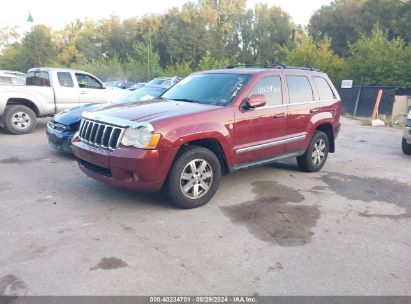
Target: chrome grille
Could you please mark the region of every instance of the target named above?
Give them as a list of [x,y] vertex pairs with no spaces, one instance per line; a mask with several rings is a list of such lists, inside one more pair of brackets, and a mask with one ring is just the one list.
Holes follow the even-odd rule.
[[115,150],[119,145],[124,128],[119,127],[100,122],[91,121],[83,118],[80,126],[79,133],[79,137],[82,142],[89,144],[93,146],[99,147],[110,150]]

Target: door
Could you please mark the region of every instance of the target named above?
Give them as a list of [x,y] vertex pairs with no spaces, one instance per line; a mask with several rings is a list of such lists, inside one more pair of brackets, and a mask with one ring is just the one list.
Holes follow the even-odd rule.
[[56,102],[57,112],[72,108],[79,104],[79,88],[74,85],[72,74],[69,72],[56,72],[53,79],[57,79],[57,83],[54,84],[54,89]]
[[266,101],[266,105],[260,108],[250,109],[242,108],[237,111],[235,117],[235,145],[236,165],[256,162],[270,159],[275,157],[284,153],[285,149],[287,105],[283,103],[283,96],[281,79],[279,75],[277,76],[266,76],[260,79],[251,91],[248,97],[254,94],[264,94]]
[[75,73],[76,78],[80,89],[80,94],[79,103],[100,103],[107,102],[109,98],[108,93],[101,82],[97,79],[90,75],[86,74],[79,73]]
[[287,75],[285,78],[287,83],[289,104],[288,106],[287,129],[287,145],[286,149],[287,153],[304,152],[307,147],[310,140],[310,134],[308,134],[312,116],[320,110],[320,102],[314,98],[314,92],[310,80],[307,75]]

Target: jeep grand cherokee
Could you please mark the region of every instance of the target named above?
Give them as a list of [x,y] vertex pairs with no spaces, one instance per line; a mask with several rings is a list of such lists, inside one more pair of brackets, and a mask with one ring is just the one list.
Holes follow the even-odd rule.
[[299,168],[308,172],[318,171],[323,167],[329,152],[335,152],[335,140],[340,128],[341,101],[339,95],[326,74],[310,68],[290,68],[283,66],[274,66],[269,68],[231,68],[195,73],[187,77],[159,98],[143,102],[121,105],[97,112],[83,114],[80,130],[73,140],[73,152],[78,158],[80,169],[90,177],[110,185],[146,191],[155,191],[164,189],[173,202],[182,208],[192,208],[201,206],[210,200],[216,192],[223,174],[296,156]]

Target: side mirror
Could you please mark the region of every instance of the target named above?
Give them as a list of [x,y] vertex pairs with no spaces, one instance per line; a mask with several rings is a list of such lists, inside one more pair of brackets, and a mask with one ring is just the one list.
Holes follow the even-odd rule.
[[253,94],[246,100],[246,104],[247,108],[256,108],[265,106],[266,104],[265,96],[262,94]]

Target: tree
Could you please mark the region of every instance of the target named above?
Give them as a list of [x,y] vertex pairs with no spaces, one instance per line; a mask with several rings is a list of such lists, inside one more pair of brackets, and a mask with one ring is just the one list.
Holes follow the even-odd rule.
[[222,68],[226,67],[229,65],[229,61],[226,59],[218,60],[212,57],[210,52],[206,51],[205,55],[201,58],[197,66],[197,70],[201,71]]
[[329,5],[322,7],[311,17],[308,28],[310,33],[316,41],[320,41],[326,35],[332,38],[332,47],[334,51],[341,55],[348,55],[349,51],[349,44],[355,43],[360,37],[362,32],[370,36],[373,29],[377,24],[382,30],[387,31],[387,36],[390,40],[399,37],[407,42],[411,41],[411,4],[409,1],[391,0],[335,0]]
[[0,28],[0,55],[4,49],[19,41],[20,36],[18,32],[18,28],[15,26],[11,27],[8,27]]
[[345,78],[347,65],[344,59],[333,53],[331,49],[331,40],[327,37],[318,43],[315,42],[312,37],[306,35],[299,38],[297,41],[294,49],[288,52],[287,59],[287,64],[293,66],[304,66],[317,68],[327,73],[334,82],[338,83]]
[[167,66],[165,71],[165,75],[170,77],[177,76],[181,77],[185,77],[192,73],[192,70],[190,66],[191,64],[191,62],[184,62],[182,63],[175,63],[177,64]]
[[291,43],[291,39],[293,31],[293,26],[289,15],[282,11],[281,7],[273,6],[269,8],[267,4],[258,3],[255,7],[254,12],[253,38],[252,43],[253,47],[254,61],[260,63],[274,63],[283,61],[285,58],[285,50]]
[[349,59],[349,71],[352,78],[358,82],[362,79],[363,84],[370,85],[381,85],[403,87],[411,87],[411,75],[410,71],[411,65],[411,47],[406,45],[402,39],[398,38],[391,40],[388,39],[388,34],[377,27],[375,27],[370,38],[363,33],[359,40],[350,46],[351,55]]
[[3,68],[17,70],[25,72],[31,68],[41,66],[54,66],[57,62],[57,51],[55,43],[52,37],[52,33],[51,29],[44,25],[37,25],[32,28],[32,30],[25,35],[21,43],[17,42],[5,49],[2,56],[0,58],[0,63]]

